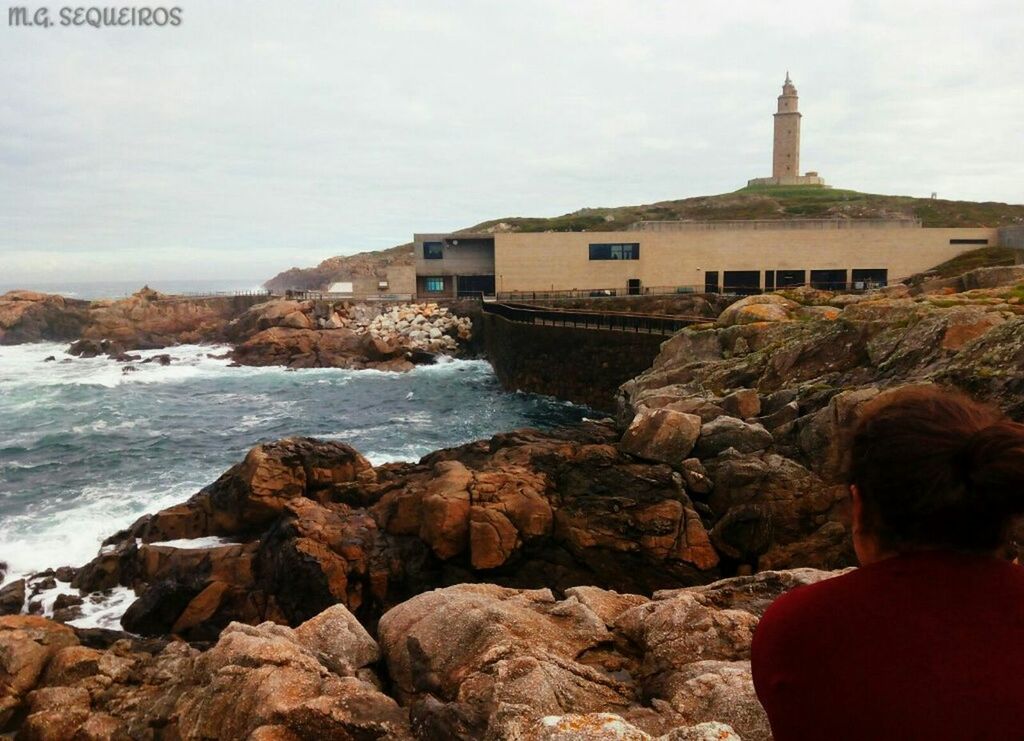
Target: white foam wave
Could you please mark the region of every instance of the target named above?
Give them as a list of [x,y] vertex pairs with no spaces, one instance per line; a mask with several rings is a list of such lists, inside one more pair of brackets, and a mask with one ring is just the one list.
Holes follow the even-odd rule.
[[167,547],[184,550],[202,550],[231,545],[237,545],[238,541],[226,537],[214,536],[207,536],[198,538],[186,539],[177,539],[150,543],[147,545]]
[[120,620],[127,609],[135,600],[136,596],[132,589],[125,587],[116,587],[112,589],[87,595],[81,607],[82,611],[82,617],[69,621],[70,625],[81,628],[101,628],[113,630],[122,630]]
[[[230,350],[228,346],[208,345],[183,345],[165,349],[132,351],[132,354],[141,356],[141,360],[128,363],[120,363],[106,356],[91,358],[76,358],[67,354],[65,345],[54,343],[34,343],[0,348],[0,385],[10,389],[73,385],[111,387],[132,384],[174,383],[222,374],[230,371],[228,359],[211,357]],[[168,366],[155,361],[142,362],[163,354],[169,354],[173,359]],[[49,356],[57,359],[47,362]],[[125,372],[129,366],[135,370]]]
[[103,539],[128,526],[142,515],[179,503],[201,487],[194,482],[186,482],[161,490],[154,490],[140,484],[137,488],[131,484],[85,487],[73,502],[64,501],[69,497],[51,495],[32,502],[23,512],[6,516],[0,522],[0,553],[9,566],[8,580],[22,578],[43,568],[67,565],[78,566],[88,562],[97,555]]
[[417,462],[423,455],[414,455],[390,453],[365,454],[365,456],[373,466],[379,466],[388,463]]

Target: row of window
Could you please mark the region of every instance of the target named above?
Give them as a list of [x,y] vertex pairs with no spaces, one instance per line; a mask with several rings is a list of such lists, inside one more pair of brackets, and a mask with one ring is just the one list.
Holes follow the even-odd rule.
[[[636,243],[591,243],[589,247],[589,260],[638,260],[640,253],[640,245]],[[423,258],[427,260],[444,259],[444,246],[442,241],[423,242]],[[989,244],[989,239],[961,238],[949,239],[950,244],[961,245],[985,245]]]
[[[763,282],[763,290],[770,291],[790,287],[809,285],[814,288],[824,290],[861,290],[887,286],[888,269],[832,269],[830,270],[772,270],[764,271]],[[753,294],[760,293],[762,289],[762,273],[756,271],[706,271],[705,276],[705,292],[712,293],[721,292],[743,294]]]
[[471,296],[476,297],[482,294],[488,296],[495,296],[495,275],[463,275],[450,277],[446,285],[446,279],[442,276],[430,276],[422,278],[422,289],[425,293],[450,294],[452,287],[458,296]]
[[[638,260],[640,251],[639,243],[591,243],[589,247],[589,260]],[[444,247],[443,242],[437,241],[423,242],[423,258],[428,260],[444,258]],[[989,239],[967,238],[954,238],[949,240],[950,244],[959,245],[985,245],[989,244]]]
[[[639,260],[639,243],[596,243],[589,245],[589,260]],[[444,247],[443,242],[423,242],[423,258],[427,260],[444,259]]]

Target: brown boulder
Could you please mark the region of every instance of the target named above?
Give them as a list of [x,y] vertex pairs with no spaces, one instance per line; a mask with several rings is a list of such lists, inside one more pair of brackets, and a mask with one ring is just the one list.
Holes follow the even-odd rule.
[[51,660],[61,649],[79,643],[72,629],[37,616],[13,615],[0,618],[0,728],[4,727],[21,705],[26,694],[34,688]]
[[634,689],[577,660],[579,655],[612,640],[603,622],[590,609],[577,602],[557,602],[548,590],[518,591],[487,585],[461,585],[420,595],[389,611],[379,622],[380,640],[397,696],[407,704],[430,695],[452,699],[478,734],[494,733],[494,719],[509,711],[534,718],[546,715],[624,709],[635,701]]
[[665,408],[651,410],[646,408],[637,414],[624,434],[620,443],[621,449],[638,457],[678,466],[689,454],[693,448],[701,431],[701,417]]
[[748,453],[766,449],[773,443],[773,436],[759,423],[749,423],[735,417],[721,416],[703,425],[700,431],[700,436],[695,449],[696,455],[701,458],[711,458],[730,448],[742,453]]
[[184,738],[245,738],[263,727],[278,726],[300,738],[331,738],[394,739],[410,738],[407,714],[374,685],[354,675],[375,652],[369,649],[373,641],[365,635],[340,640],[330,635],[339,625],[350,632],[351,620],[338,617],[338,607],[331,616],[320,617],[320,624],[294,630],[269,623],[254,627],[234,623],[224,630],[216,645],[197,659],[193,686],[184,692],[176,704],[179,732]]
[[772,322],[789,321],[792,317],[792,313],[800,306],[795,302],[777,294],[767,294],[747,297],[733,303],[722,312],[716,322],[717,327],[727,327],[739,324],[749,324],[759,322]]

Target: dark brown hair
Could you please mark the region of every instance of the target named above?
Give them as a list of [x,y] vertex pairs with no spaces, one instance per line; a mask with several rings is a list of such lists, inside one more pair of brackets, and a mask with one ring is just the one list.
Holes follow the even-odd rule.
[[947,547],[964,550],[991,551],[1005,543],[1014,515],[1024,513],[1024,425],[1009,421],[998,409],[979,403],[961,393],[934,386],[914,386],[882,394],[864,406],[847,444],[847,472],[849,482],[857,486],[862,498],[864,526],[879,538],[883,546],[900,551],[934,547]]

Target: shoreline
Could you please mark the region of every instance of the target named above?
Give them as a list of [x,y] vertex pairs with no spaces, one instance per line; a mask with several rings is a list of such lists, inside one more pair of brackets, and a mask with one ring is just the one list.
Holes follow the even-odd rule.
[[[337,723],[387,737],[517,737],[549,715],[568,726],[598,729],[617,722],[653,738],[704,723],[726,723],[745,739],[768,739],[767,726],[749,678],[749,638],[763,609],[787,588],[834,575],[853,564],[846,496],[831,447],[861,405],[896,388],[919,383],[951,384],[998,405],[1015,418],[1024,417],[1024,270],[995,268],[970,279],[984,287],[912,295],[906,287],[857,296],[807,290],[748,297],[731,305],[713,322],[684,329],[665,341],[652,366],[619,388],[617,421],[544,432],[523,429],[432,452],[416,462],[375,465],[346,443],[291,436],[258,444],[212,483],[109,537],[102,552],[83,568],[61,574],[84,595],[119,587],[137,595],[123,623],[143,639],[97,631],[74,632],[73,641],[89,641],[95,661],[119,651],[171,698],[172,716],[145,704],[127,712],[100,699],[94,707],[124,723],[158,720],[195,730],[189,709],[218,680],[200,667],[226,662],[242,693],[282,650],[320,679],[303,701],[331,707]],[[191,680],[172,687],[155,678],[172,661],[186,662]],[[314,635],[360,636],[326,660]],[[337,708],[357,697],[376,714],[371,721]],[[28,620],[0,617],[0,640]],[[251,721],[227,712],[218,721],[237,731]],[[290,733],[303,725],[290,710],[276,718]],[[43,620],[33,630],[60,631],[59,624]],[[240,665],[225,656],[247,645]],[[134,692],[113,681],[113,697]]]

